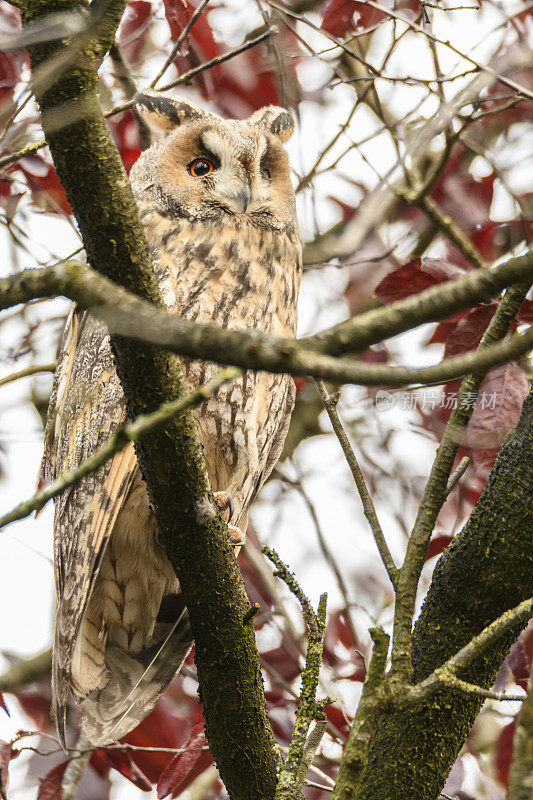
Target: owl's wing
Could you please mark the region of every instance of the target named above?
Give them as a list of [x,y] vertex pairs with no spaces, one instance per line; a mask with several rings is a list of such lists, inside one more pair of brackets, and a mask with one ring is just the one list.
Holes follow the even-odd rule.
[[[53,663],[53,710],[61,740],[64,744],[65,711],[68,697],[73,649],[80,624],[105,546],[138,467],[133,446],[129,445],[96,472],[86,476],[57,498],[54,526],[54,546],[57,601]],[[85,313],[74,310],[67,323],[51,397],[50,418],[43,461],[43,473],[46,478],[55,478],[65,471],[78,465],[96,451],[126,417],[124,396],[114,368],[107,331],[101,324]]]

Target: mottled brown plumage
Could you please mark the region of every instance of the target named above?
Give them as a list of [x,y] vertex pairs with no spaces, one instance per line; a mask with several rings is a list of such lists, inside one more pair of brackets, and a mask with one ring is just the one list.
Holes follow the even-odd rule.
[[[143,94],[138,99],[139,111],[165,135],[141,157],[129,175],[154,259],[154,266],[165,302],[172,313],[236,329],[255,328],[283,336],[295,334],[297,299],[301,268],[301,250],[287,158],[282,145],[293,130],[292,118],[282,109],[268,106],[244,121],[224,120],[187,102]],[[161,546],[157,543],[155,523],[132,445],[94,474],[88,476],[57,499],[54,532],[58,606],[55,629],[53,677],[53,704],[60,734],[64,738],[65,709],[70,689],[79,702],[85,732],[95,744],[103,744],[123,736],[144,718],[180,667],[193,642],[177,579]],[[281,453],[294,400],[294,386],[291,377],[248,371],[238,380],[222,388],[195,412],[212,489],[229,495],[233,502],[233,536],[244,536],[249,506]],[[52,478],[91,455],[126,417],[124,397],[115,369],[106,328],[87,314],[74,309],[66,326],[52,393],[43,464],[44,477]],[[219,367],[211,363],[184,360],[185,383],[192,388],[208,380]]]

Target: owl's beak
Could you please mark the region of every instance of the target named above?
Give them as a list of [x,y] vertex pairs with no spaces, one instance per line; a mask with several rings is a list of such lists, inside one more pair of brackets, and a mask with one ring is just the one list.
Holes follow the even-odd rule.
[[247,180],[243,186],[238,194],[238,200],[242,206],[242,211],[245,212],[250,202],[251,195],[250,186]]

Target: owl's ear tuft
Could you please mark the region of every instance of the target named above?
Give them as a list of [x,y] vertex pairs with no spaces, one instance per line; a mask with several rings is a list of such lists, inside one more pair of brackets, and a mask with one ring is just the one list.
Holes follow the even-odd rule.
[[262,127],[279,138],[281,142],[286,142],[294,132],[295,123],[291,114],[286,110],[277,106],[269,106],[260,109],[253,114],[250,118],[251,123]]
[[194,104],[186,100],[175,99],[154,93],[137,93],[134,98],[135,108],[140,115],[152,130],[166,133],[186,122],[201,118],[206,116],[205,112]]

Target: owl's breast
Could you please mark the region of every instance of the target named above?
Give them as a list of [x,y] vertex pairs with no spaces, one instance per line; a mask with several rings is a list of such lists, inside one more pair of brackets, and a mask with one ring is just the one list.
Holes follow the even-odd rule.
[[[301,245],[293,228],[284,232],[250,226],[236,227],[221,223],[204,224],[165,218],[151,208],[141,215],[155,258],[155,266],[163,296],[170,311],[191,320],[208,322],[230,329],[257,329],[280,336],[294,336],[296,329],[297,315],[296,311],[301,272]],[[214,489],[230,491],[239,515],[244,514],[257,488],[273,465],[282,445],[293,403],[293,382],[290,376],[248,371],[239,379],[222,388],[196,411],[196,415],[210,479]],[[220,367],[212,363],[182,359],[186,381],[191,388],[209,380]]]

